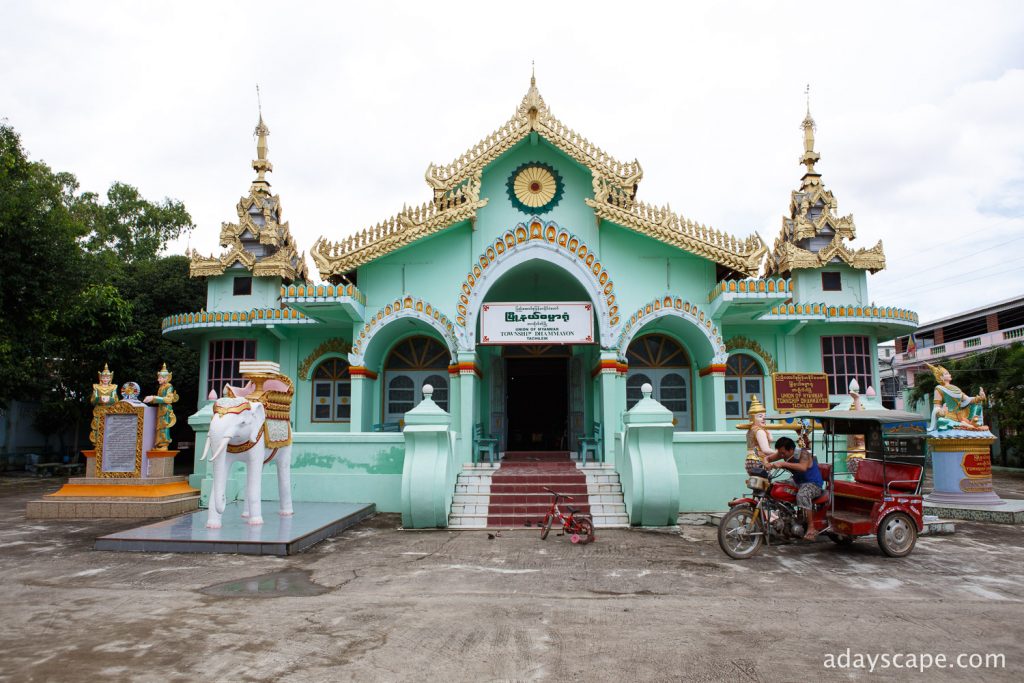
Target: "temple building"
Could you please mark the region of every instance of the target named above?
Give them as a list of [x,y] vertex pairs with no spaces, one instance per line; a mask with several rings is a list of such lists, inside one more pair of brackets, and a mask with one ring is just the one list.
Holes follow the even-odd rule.
[[[237,206],[237,221],[221,226],[222,256],[191,254],[191,275],[208,279],[206,310],[175,315],[164,321],[164,334],[199,348],[201,399],[241,380],[238,367],[241,360],[275,361],[296,383],[293,411],[295,500],[374,502],[381,511],[401,509],[405,414],[421,401],[423,384],[433,386],[433,401],[450,414],[455,458],[462,465],[490,459],[479,447],[491,439],[499,463],[504,454],[533,452],[577,454],[591,446],[597,471],[614,477],[625,414],[641,397],[641,386],[651,384],[654,398],[672,414],[681,510],[721,509],[736,489],[744,458],[741,425],[754,395],[772,411],[774,372],[826,373],[832,401],[842,401],[853,378],[863,387],[879,386],[876,345],[915,329],[915,313],[871,302],[866,275],[886,267],[881,242],[868,249],[853,249],[856,227],[821,180],[810,111],[803,122],[803,174],[771,249],[758,235],[736,236],[636,198],[644,174],[639,162],[615,159],[555,117],[532,80],[511,118],[450,163],[427,166],[425,200],[358,232],[320,237],[310,248],[321,282],[315,284],[283,217],[281,199],[270,190],[266,124],[257,125],[256,178]],[[196,453],[200,453],[211,412],[208,403],[190,421],[197,433]],[[192,484],[209,491],[206,463],[197,460]]]

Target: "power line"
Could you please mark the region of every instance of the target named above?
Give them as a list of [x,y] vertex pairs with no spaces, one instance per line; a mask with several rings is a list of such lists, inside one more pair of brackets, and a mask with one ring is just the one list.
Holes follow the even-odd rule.
[[[944,287],[953,284],[963,284],[974,281],[1007,273],[1020,271],[1020,267],[1013,267],[1005,270],[987,274],[965,280],[958,280],[954,278],[950,280],[945,280],[941,283]],[[901,290],[901,294],[911,293],[924,290],[936,286],[932,284],[912,288],[908,290]],[[966,274],[977,272],[977,270],[973,271],[968,271]]]
[[[981,253],[1002,247],[1013,242],[1024,239],[1024,234],[1013,238],[971,253],[961,256],[957,256],[957,259],[961,261]],[[910,274],[899,277],[886,283],[886,287],[906,279],[915,277],[920,274],[943,267],[948,267],[948,264],[943,263],[920,270]]]

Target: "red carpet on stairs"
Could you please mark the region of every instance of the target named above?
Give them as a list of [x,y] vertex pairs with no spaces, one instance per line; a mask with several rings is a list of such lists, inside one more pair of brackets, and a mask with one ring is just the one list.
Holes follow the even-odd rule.
[[551,505],[552,497],[543,487],[574,497],[573,501],[561,501],[559,505],[563,513],[567,513],[566,506],[571,506],[586,514],[590,513],[587,491],[586,477],[576,466],[566,451],[545,451],[523,452],[506,452],[499,467],[492,476],[488,512],[488,527],[524,528],[528,521],[530,527],[538,526]]

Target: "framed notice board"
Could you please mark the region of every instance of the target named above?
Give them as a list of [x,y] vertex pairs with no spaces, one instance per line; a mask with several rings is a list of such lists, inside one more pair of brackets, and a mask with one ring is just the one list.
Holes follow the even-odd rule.
[[828,388],[828,376],[824,373],[773,373],[772,377],[775,407],[777,411],[782,412],[809,410],[828,410],[830,406]]

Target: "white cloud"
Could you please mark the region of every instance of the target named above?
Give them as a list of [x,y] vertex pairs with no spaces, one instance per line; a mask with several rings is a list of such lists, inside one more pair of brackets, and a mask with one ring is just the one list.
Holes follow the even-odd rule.
[[[0,48],[0,108],[34,156],[78,175],[84,188],[103,191],[114,179],[134,183],[148,196],[182,199],[199,225],[190,242],[205,252],[215,251],[220,222],[234,219],[234,203],[249,188],[256,82],[261,84],[275,172],[271,178],[302,250],[321,235],[338,238],[430,197],[422,176],[428,162],[448,162],[507,119],[527,87],[530,61],[535,59],[541,93],[560,119],[621,159],[639,158],[646,171],[640,198],[670,205],[689,217],[742,236],[756,230],[771,243],[799,178],[804,83],[811,82],[823,179],[857,221],[860,247],[884,238],[890,269],[872,279],[872,295],[881,303],[915,308],[925,320],[1024,291],[1024,268],[956,286],[931,283],[939,271],[923,270],[948,258],[951,275],[982,268],[981,275],[1007,270],[1023,242],[1022,202],[1024,146],[1021,29],[1024,10],[1018,3],[863,2],[849,5],[792,3],[683,3],[665,10],[613,2],[561,3],[517,7],[479,3],[307,3],[291,8],[275,3],[2,3],[8,31]],[[958,258],[1003,241],[1007,247]]]

